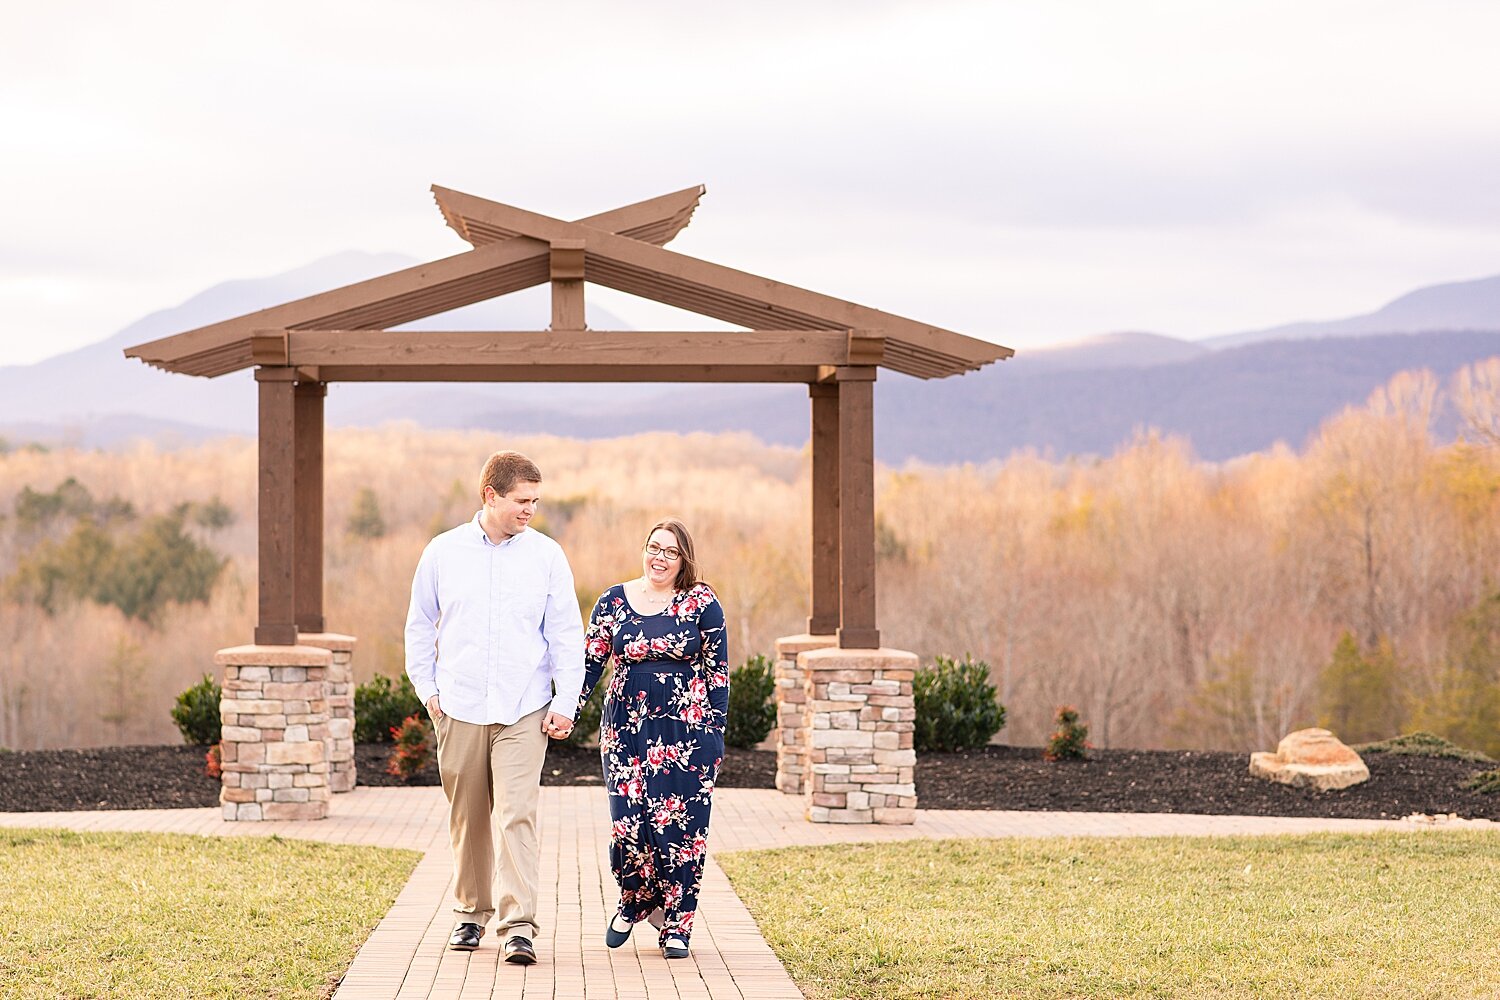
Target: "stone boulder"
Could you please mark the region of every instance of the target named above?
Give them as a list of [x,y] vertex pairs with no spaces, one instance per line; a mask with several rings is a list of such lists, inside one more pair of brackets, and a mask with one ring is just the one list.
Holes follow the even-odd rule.
[[1309,728],[1290,733],[1281,740],[1275,753],[1261,752],[1252,753],[1249,768],[1251,775],[1298,787],[1312,788],[1321,791],[1345,788],[1369,780],[1369,770],[1359,755],[1328,731],[1320,728]]

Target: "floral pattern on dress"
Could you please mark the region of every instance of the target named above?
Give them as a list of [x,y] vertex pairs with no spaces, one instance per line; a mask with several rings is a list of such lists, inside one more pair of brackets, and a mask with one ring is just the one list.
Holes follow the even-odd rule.
[[585,703],[612,657],[615,664],[604,698],[599,737],[601,758],[611,814],[610,865],[621,890],[621,914],[635,923],[660,906],[666,915],[659,940],[672,936],[690,939],[705,860],[712,794],[723,755],[729,691],[728,652],[723,610],[710,586],[703,583],[675,593],[663,613],[643,616],[628,604],[622,584],[607,590],[595,604],[585,638],[586,676],[579,704]]

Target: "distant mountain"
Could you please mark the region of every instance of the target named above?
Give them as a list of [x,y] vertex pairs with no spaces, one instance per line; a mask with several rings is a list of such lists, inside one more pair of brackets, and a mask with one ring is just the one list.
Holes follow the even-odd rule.
[[[29,365],[0,367],[0,426],[54,427],[54,433],[89,434],[94,423],[117,427],[135,417],[186,423],[205,431],[247,432],[255,426],[255,387],[248,371],[213,380],[186,377],[164,372],[123,356],[123,348],[411,265],[415,260],[392,254],[348,253],[326,258],[290,272],[259,279],[229,281],[206,290],[175,307],[150,314],[103,341]],[[148,437],[156,427],[148,422],[139,425]]]
[[1403,295],[1375,312],[1339,320],[1294,323],[1261,330],[1209,338],[1199,343],[1218,348],[1273,340],[1356,336],[1368,334],[1414,333],[1463,330],[1500,331],[1500,275],[1482,279],[1431,286]]
[[1157,334],[1140,332],[1121,332],[1096,336],[1077,341],[1020,351],[1008,365],[1031,372],[1120,368],[1141,368],[1193,359],[1211,353],[1212,349],[1199,342],[1194,342]]
[[1267,448],[1280,440],[1300,448],[1324,420],[1346,406],[1363,403],[1372,391],[1401,370],[1428,368],[1444,381],[1465,364],[1500,354],[1500,332],[1463,331],[1308,340],[1283,340],[1226,349],[1181,362],[1138,369],[1087,369],[1031,374],[1003,363],[954,379],[925,383],[882,375],[877,385],[877,444],[887,462],[915,455],[934,462],[978,461],[1002,457],[1023,446],[1059,455],[1110,454],[1138,428],[1151,427],[1189,438],[1198,457],[1218,461]]
[[[155,437],[168,425],[175,440],[190,441],[220,433],[253,433],[256,426],[256,399],[252,374],[247,370],[212,379],[167,373],[123,356],[124,348],[407,267],[419,262],[403,255],[347,252],[268,278],[229,281],[215,286],[174,307],[153,313],[100,342],[26,366],[0,367],[0,430],[17,439],[49,439],[105,447],[137,437]],[[559,394],[542,386],[409,386],[399,385],[340,385],[330,396],[328,418],[331,423],[372,423],[398,418],[428,419],[441,426],[466,421],[504,402],[551,400]],[[414,323],[399,329],[533,329],[547,326],[549,306],[545,287],[479,303]],[[598,329],[629,329],[628,325],[604,309],[590,305],[589,322]],[[636,389],[634,398],[652,394]]]
[[[1061,456],[1110,453],[1141,426],[1189,437],[1199,457],[1218,461],[1284,442],[1300,447],[1323,420],[1347,405],[1359,403],[1397,371],[1426,367],[1445,379],[1464,364],[1500,354],[1500,320],[1490,331],[1459,329],[1414,333],[1309,334],[1221,348],[1148,333],[1116,333],[1043,350],[1021,351],[1016,358],[964,376],[927,382],[883,371],[876,385],[877,454],[886,463],[985,461],[1028,447]],[[25,367],[0,368],[0,434],[14,441],[55,441],[87,447],[114,447],[136,437],[186,444],[221,433],[255,433],[254,383],[246,371],[211,380],[164,373],[122,356],[124,347],[406,266],[412,261],[395,255],[343,254],[273,278],[221,284],[171,310],[154,313],[101,343]],[[330,426],[369,425],[407,419],[432,428],[490,429],[497,435],[543,433],[599,439],[652,430],[748,431],[771,443],[801,445],[809,437],[805,386],[720,385],[386,384],[334,384],[328,398]],[[422,321],[428,329],[518,329],[545,326],[549,307],[545,286]],[[1420,325],[1467,302],[1466,321],[1485,315],[1481,305],[1500,290],[1498,278],[1424,290],[1405,296],[1375,315]],[[628,330],[623,322],[591,304],[590,326]],[[1295,324],[1280,331],[1326,329],[1327,324]]]

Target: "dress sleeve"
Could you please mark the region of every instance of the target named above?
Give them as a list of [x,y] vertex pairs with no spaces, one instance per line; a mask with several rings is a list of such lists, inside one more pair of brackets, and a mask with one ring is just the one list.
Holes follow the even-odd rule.
[[595,603],[584,638],[584,657],[585,675],[576,710],[580,712],[601,677],[612,653],[614,635],[617,622],[616,617],[610,613],[610,591],[606,591]]
[[728,644],[723,607],[711,593],[709,603],[702,608],[699,620],[701,647],[699,658],[699,670],[708,687],[711,716],[711,728],[722,734],[727,724],[729,691]]

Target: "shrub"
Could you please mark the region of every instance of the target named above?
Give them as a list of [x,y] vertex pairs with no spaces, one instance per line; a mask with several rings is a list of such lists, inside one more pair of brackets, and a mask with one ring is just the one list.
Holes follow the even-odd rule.
[[222,773],[222,743],[214,743],[205,754],[205,773],[212,778],[220,778]]
[[1500,768],[1474,774],[1463,786],[1463,788],[1485,794],[1500,794]]
[[1479,751],[1464,749],[1448,740],[1429,732],[1417,731],[1385,740],[1353,745],[1352,749],[1361,754],[1376,752],[1460,760],[1478,763],[1493,763],[1493,758]]
[[171,716],[187,743],[203,746],[217,744],[221,737],[220,703],[221,688],[209,675],[204,674],[201,681],[178,695]]
[[599,730],[602,716],[602,702],[611,677],[612,670],[611,666],[607,666],[584,705],[580,708],[569,736],[562,741],[570,746],[582,746],[592,741]]
[[416,713],[405,718],[399,726],[389,729],[395,746],[387,761],[387,773],[408,780],[430,764],[433,758],[435,737],[432,729],[422,714]]
[[1051,736],[1043,755],[1048,761],[1071,760],[1081,760],[1087,757],[1086,751],[1092,747],[1087,741],[1088,727],[1080,723],[1078,712],[1070,706],[1060,706],[1057,712],[1056,719],[1057,729]]
[[983,746],[1005,725],[1006,709],[997,702],[997,690],[989,681],[989,665],[983,661],[974,661],[967,653],[962,662],[943,656],[936,656],[933,668],[916,670],[913,686],[916,713],[914,743],[918,751],[953,751]]
[[773,698],[775,682],[772,664],[764,655],[756,654],[731,672],[725,741],[728,746],[744,749],[750,749],[766,738],[775,724],[777,711]]
[[423,714],[425,710],[408,676],[403,672],[395,683],[386,675],[376,675],[370,682],[355,686],[355,741],[364,743],[389,742],[393,734],[409,716]]

